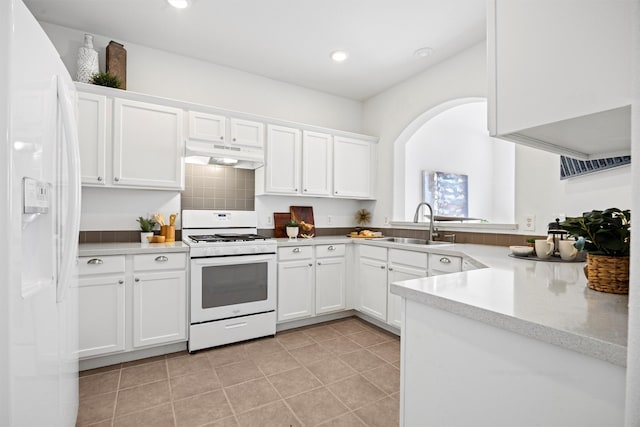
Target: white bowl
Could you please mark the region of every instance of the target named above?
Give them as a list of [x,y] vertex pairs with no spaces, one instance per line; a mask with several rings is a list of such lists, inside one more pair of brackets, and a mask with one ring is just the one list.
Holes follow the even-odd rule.
[[533,247],[525,246],[510,246],[509,248],[511,251],[511,253],[517,256],[528,256],[532,254],[534,249]]

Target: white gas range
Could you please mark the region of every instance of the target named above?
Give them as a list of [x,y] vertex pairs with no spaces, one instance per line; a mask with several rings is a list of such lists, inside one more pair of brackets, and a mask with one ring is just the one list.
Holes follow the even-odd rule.
[[185,210],[182,213],[182,226],[183,242],[190,246],[190,328],[188,348],[190,352],[201,349],[276,334],[276,256],[277,244],[275,240],[257,234],[257,213],[252,211]]

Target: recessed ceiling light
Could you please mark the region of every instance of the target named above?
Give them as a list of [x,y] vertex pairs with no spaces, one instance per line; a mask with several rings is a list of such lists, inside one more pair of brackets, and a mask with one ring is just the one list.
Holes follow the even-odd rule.
[[333,61],[337,62],[341,62],[345,61],[348,57],[348,53],[347,52],[338,50],[339,51],[336,51],[332,52],[330,56]]
[[414,53],[413,55],[416,57],[421,58],[425,58],[429,56],[433,53],[433,49],[429,47],[422,47],[424,48],[417,49]]
[[168,3],[175,8],[179,9],[183,9],[189,7],[190,3],[190,1],[188,0],[167,0]]

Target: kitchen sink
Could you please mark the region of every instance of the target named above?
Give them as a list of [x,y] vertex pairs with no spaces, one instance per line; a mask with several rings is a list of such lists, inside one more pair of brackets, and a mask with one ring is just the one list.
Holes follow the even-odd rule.
[[411,238],[395,237],[388,237],[380,239],[375,239],[377,240],[389,242],[405,244],[428,245],[432,245],[451,244],[450,242],[432,241],[428,241],[424,239]]

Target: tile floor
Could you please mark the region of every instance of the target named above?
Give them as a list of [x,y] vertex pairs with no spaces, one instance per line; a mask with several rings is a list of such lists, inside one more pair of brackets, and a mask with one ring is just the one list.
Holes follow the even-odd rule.
[[265,338],[198,352],[193,355],[182,352],[80,372],[80,406],[76,426],[317,426],[351,426],[390,427],[399,425],[400,338],[354,317],[278,333],[275,338]]

